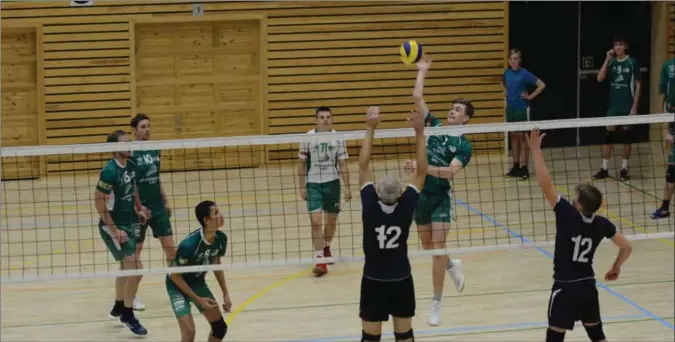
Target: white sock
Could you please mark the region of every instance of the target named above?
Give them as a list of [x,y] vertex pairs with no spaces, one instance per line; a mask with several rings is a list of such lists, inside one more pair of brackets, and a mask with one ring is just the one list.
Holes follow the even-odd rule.
[[627,169],[628,167],[628,161],[627,159],[623,159],[622,162],[622,169]]
[[323,250],[318,251],[314,252],[316,253],[316,258],[323,258],[324,256]]
[[602,159],[602,168],[603,170],[607,170],[608,168],[608,160],[606,159]]

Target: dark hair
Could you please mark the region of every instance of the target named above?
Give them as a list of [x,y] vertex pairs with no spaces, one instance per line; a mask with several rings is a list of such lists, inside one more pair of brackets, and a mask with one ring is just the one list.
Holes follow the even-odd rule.
[[614,43],[625,43],[623,44],[628,45],[628,42],[625,37],[618,35],[614,37],[613,42]]
[[148,120],[149,122],[150,118],[146,115],[141,113],[139,113],[132,119],[130,123],[131,127],[136,128],[137,128],[139,123],[144,120]]
[[122,136],[128,135],[127,134],[125,131],[121,130],[115,130],[107,136],[106,142],[110,143],[113,142],[119,142],[119,138]]
[[328,112],[332,114],[332,112],[330,108],[325,106],[321,106],[316,109],[315,115],[318,116],[319,113],[322,112]]
[[461,104],[465,106],[465,111],[466,115],[470,118],[472,118],[474,114],[475,110],[473,105],[470,100],[461,98],[453,100],[453,105],[456,104]]
[[586,183],[586,184],[578,184],[575,190],[577,195],[577,202],[581,205],[582,209],[582,214],[587,217],[591,217],[600,209],[603,200],[603,196],[601,192],[598,188],[593,185]]
[[211,208],[216,204],[212,201],[207,200],[199,203],[195,208],[195,213],[196,217],[200,224],[203,229],[204,227],[204,222],[205,218],[208,218],[211,214]]
[[522,57],[522,53],[519,49],[515,48],[509,50],[508,57],[511,57],[511,55],[516,54],[517,54],[521,57]]

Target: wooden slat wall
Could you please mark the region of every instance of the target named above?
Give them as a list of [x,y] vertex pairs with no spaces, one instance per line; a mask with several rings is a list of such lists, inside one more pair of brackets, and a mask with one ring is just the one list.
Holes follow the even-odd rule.
[[675,56],[675,3],[672,2],[667,5],[668,11],[668,19],[667,23],[668,23],[667,29],[668,49],[668,56],[671,57]]
[[[38,105],[37,44],[36,30],[32,29],[7,29],[2,31],[1,47],[2,73],[1,89],[2,93],[2,138],[1,145],[7,146],[39,145]],[[2,179],[14,179],[33,178],[39,176],[39,160],[35,158],[7,158],[2,161]]]
[[[205,16],[262,13],[267,16],[267,97],[260,114],[263,131],[272,134],[305,132],[311,128],[315,107],[323,105],[333,107],[337,130],[361,129],[364,108],[369,105],[380,105],[385,115],[383,128],[405,127],[404,117],[412,106],[411,94],[416,72],[414,67],[405,67],[398,58],[398,45],[406,39],[418,39],[435,59],[425,90],[426,99],[433,112],[443,118],[453,98],[464,97],[473,100],[478,112],[472,123],[503,122],[503,101],[499,80],[505,58],[507,22],[505,2],[448,2],[444,1],[410,2],[215,2],[204,2]],[[1,2],[3,26],[44,25],[47,141],[52,144],[102,141],[107,133],[116,128],[125,128],[132,110],[134,94],[140,94],[140,85],[131,90],[129,20],[164,17],[171,18],[192,16],[192,4],[185,1],[96,1],[92,7],[69,7],[69,1],[27,2]],[[473,137],[475,151],[501,151],[502,137],[498,133]],[[293,157],[293,148],[270,154],[271,159],[285,159],[286,151]],[[62,170],[71,160],[64,163],[50,163],[49,170]],[[233,134],[225,131],[218,134]]]

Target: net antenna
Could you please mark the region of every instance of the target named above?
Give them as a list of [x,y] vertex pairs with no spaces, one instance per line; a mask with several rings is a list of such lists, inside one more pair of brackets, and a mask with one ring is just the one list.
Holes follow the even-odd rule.
[[[46,146],[2,147],[0,153],[2,167],[17,167],[28,157],[41,157],[68,165],[68,172],[54,172],[43,178],[2,182],[1,256],[0,279],[3,284],[102,277],[214,271],[220,269],[310,265],[314,263],[307,205],[300,197],[296,176],[299,143],[337,140],[346,141],[351,161],[355,160],[365,131],[345,131],[330,133],[248,136],[181,140]],[[637,116],[541,121],[426,128],[425,135],[467,135],[474,145],[474,155],[469,165],[453,183],[453,198],[458,220],[452,222],[446,249],[425,251],[415,245],[416,233],[411,232],[409,255],[413,257],[447,254],[465,254],[552,246],[555,233],[555,221],[552,211],[543,205],[543,196],[535,182],[504,182],[503,173],[508,163],[500,148],[496,153],[478,153],[478,142],[482,136],[539,128],[544,131],[574,128],[673,123],[673,114],[652,114]],[[227,254],[221,265],[167,268],[159,243],[148,235],[143,253],[145,269],[121,272],[101,241],[97,227],[98,217],[93,205],[93,194],[101,166],[114,152],[157,150],[162,152],[162,163],[174,168],[173,172],[161,174],[174,212],[171,219],[177,242],[199,227],[193,213],[195,204],[204,199],[215,200],[226,218],[225,231],[229,238]],[[674,225],[672,219],[651,220],[648,213],[660,199],[664,182],[666,151],[664,140],[637,143],[633,166],[639,176],[626,185],[612,180],[595,183],[605,195],[605,204],[601,210],[630,240],[673,239]],[[588,181],[600,160],[600,145],[545,149],[547,163],[552,164],[552,176],[562,195],[569,196],[577,183]],[[373,167],[376,179],[387,173],[398,173],[406,180],[403,170],[405,160],[413,158],[413,129],[404,128],[376,130]],[[333,262],[363,262],[361,212],[358,196],[354,196],[351,202],[343,203],[334,244]],[[174,156],[194,154],[198,163],[201,155],[217,155],[225,150],[241,155],[261,150],[267,154],[264,168],[233,166],[226,163],[215,166],[203,165],[194,171],[176,161]],[[357,194],[355,182],[351,193]]]

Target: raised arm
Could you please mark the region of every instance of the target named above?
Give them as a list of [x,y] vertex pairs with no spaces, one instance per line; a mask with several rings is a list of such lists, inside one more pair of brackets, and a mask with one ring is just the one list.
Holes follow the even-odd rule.
[[379,111],[379,107],[369,107],[367,111],[366,124],[367,128],[365,137],[360,150],[359,159],[359,183],[360,187],[369,182],[372,182],[372,170],[370,165],[372,145],[374,138],[375,130],[380,121]]
[[414,89],[413,93],[413,97],[416,107],[420,111],[424,117],[429,114],[429,109],[423,97],[424,83],[426,77],[428,73],[429,69],[431,65],[431,59],[425,54],[417,64],[418,72]]
[[607,74],[607,70],[610,63],[614,56],[614,51],[615,50],[611,49],[607,51],[606,58],[597,76],[597,81],[599,82],[603,82],[606,78]]
[[528,142],[532,156],[532,160],[535,168],[536,175],[538,182],[544,193],[546,199],[551,207],[554,209],[558,201],[558,195],[554,185],[551,180],[544,158],[541,148],[541,143],[545,135],[546,134],[540,135],[540,134],[538,129],[533,129],[528,138]]
[[416,138],[416,168],[412,183],[416,187],[418,191],[422,190],[425,182],[428,169],[426,138],[424,134],[424,120],[425,114],[417,110],[411,113],[409,120],[415,132]]

